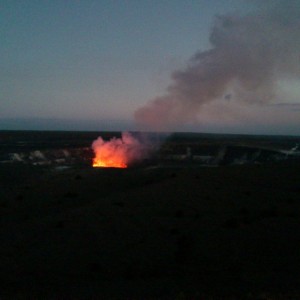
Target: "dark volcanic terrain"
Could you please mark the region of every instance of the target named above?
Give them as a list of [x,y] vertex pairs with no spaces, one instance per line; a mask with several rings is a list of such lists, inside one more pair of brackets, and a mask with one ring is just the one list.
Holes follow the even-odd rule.
[[[170,157],[155,159],[156,164],[125,169],[92,169],[88,163],[70,164],[68,169],[58,169],[51,165],[34,165],[23,162],[1,163],[0,171],[0,299],[217,299],[299,299],[300,292],[300,159],[267,160],[263,163],[254,162],[246,164],[223,163],[216,167],[196,167],[192,158],[186,159],[186,163],[170,165]],[[183,140],[163,145],[165,149],[193,147],[195,153],[197,144]],[[295,143],[296,139],[289,144],[275,148],[289,150]],[[235,146],[218,141],[221,148]],[[245,144],[240,138],[235,145]],[[257,150],[257,144],[249,143]],[[84,141],[79,147],[85,147]]]

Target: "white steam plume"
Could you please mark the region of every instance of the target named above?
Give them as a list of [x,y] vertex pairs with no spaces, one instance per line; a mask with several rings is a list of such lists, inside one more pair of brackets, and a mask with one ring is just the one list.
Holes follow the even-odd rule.
[[156,98],[137,110],[134,115],[137,122],[144,127],[157,130],[171,129],[181,124],[196,122],[203,105],[213,101],[226,101],[223,99],[238,101],[244,103],[265,104],[276,98],[277,84],[279,79],[300,78],[300,1],[290,0],[283,1],[265,1],[258,11],[244,16],[239,16],[234,14],[217,16],[210,35],[210,41],[212,46],[210,50],[196,53],[190,60],[186,69],[177,71],[172,74],[172,83],[168,88],[166,94]]

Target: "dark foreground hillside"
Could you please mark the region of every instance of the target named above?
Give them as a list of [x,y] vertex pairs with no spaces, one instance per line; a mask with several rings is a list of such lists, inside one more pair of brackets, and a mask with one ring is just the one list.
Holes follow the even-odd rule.
[[35,299],[166,299],[244,299],[295,299],[300,297],[300,164],[295,162],[273,164],[208,168],[163,169],[159,168],[117,170],[85,168],[46,172],[44,168],[33,168],[22,165],[9,165],[5,171],[1,170],[0,203],[0,299],[22,299],[28,297]]

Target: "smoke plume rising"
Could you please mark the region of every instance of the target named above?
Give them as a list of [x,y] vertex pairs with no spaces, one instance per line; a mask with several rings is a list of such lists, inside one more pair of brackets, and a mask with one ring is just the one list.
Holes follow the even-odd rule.
[[166,94],[152,100],[135,112],[135,119],[142,127],[157,130],[171,129],[181,124],[197,122],[199,113],[204,105],[216,101],[233,101],[246,104],[267,104],[275,99],[278,91],[279,80],[300,79],[300,2],[295,0],[275,1],[265,1],[256,12],[243,16],[239,16],[235,14],[217,16],[211,31],[210,37],[211,49],[196,53],[190,60],[185,70],[175,71],[172,75],[172,83],[168,88]]

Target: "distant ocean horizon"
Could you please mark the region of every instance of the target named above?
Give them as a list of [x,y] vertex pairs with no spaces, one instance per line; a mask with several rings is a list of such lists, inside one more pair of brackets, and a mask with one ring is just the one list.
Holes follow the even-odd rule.
[[19,130],[58,131],[112,131],[135,130],[132,122],[125,120],[74,120],[70,119],[50,118],[0,118],[0,130]]
[[[0,131],[12,130],[16,131],[20,131],[24,130],[29,131],[83,131],[99,131],[97,132],[106,131],[146,131],[153,132],[153,130],[139,130],[133,120],[98,119],[100,120],[90,119],[92,120],[82,119],[77,120],[73,119],[51,118],[0,118]],[[163,130],[160,132],[185,132],[209,134],[260,135],[267,136],[269,135],[274,136],[300,136],[300,128],[297,126],[276,126],[262,127],[256,124],[250,124],[241,126],[235,125],[229,125],[223,126],[215,124],[196,124],[194,125],[184,125],[172,130]]]

